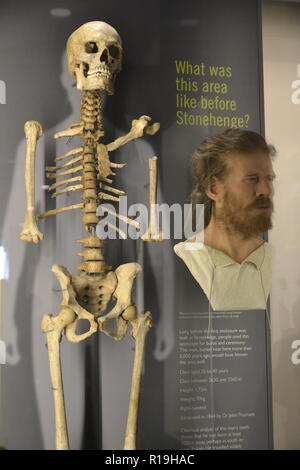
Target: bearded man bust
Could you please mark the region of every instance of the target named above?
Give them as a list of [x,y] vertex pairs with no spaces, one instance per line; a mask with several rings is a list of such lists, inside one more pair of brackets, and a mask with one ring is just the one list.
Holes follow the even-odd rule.
[[195,183],[191,196],[191,204],[204,204],[204,230],[195,237],[174,245],[175,252],[185,263],[196,280],[201,286],[214,310],[238,310],[265,309],[271,286],[272,260],[273,254],[271,245],[258,236],[272,228],[273,199],[274,192],[273,183],[275,176],[272,164],[272,159],[276,152],[272,145],[268,145],[263,137],[256,132],[238,129],[230,129],[205,139],[192,155],[192,171]]

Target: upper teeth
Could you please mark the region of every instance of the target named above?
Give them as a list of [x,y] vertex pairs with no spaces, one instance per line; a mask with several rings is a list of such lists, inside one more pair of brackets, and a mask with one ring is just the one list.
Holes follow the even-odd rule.
[[99,66],[87,72],[88,77],[89,76],[94,75],[96,74],[97,76],[102,75],[106,77],[104,78],[110,78],[111,74],[108,68],[109,67],[103,66]]

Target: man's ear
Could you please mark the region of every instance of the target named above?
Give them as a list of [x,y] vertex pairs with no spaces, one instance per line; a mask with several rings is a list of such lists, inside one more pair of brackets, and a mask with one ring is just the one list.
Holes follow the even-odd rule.
[[219,199],[223,197],[223,186],[224,186],[221,180],[214,176],[213,178],[212,176],[212,181],[210,185],[206,190],[206,193],[209,198],[215,201],[221,200]]

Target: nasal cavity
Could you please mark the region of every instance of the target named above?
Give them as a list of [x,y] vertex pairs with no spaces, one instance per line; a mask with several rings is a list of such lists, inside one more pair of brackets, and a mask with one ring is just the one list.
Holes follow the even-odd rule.
[[108,54],[107,49],[104,49],[104,50],[101,55],[100,58],[100,62],[106,62],[104,63],[108,64]]

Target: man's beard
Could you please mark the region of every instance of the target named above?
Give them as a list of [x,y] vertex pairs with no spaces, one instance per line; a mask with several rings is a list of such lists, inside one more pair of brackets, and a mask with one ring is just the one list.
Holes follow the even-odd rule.
[[[237,198],[231,192],[227,190],[224,199],[224,206],[216,216],[218,222],[221,222],[223,226],[227,231],[241,233],[246,238],[263,233],[272,228],[272,222],[271,218],[273,210],[273,203],[268,197],[260,196],[252,203],[245,207],[241,207]],[[267,207],[269,209],[257,209],[257,208]]]

